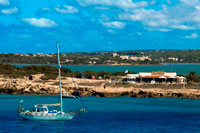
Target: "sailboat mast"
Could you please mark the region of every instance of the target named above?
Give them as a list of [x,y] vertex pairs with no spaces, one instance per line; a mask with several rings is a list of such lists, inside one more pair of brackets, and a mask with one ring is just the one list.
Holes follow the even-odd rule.
[[56,42],[58,54],[58,61],[59,69],[58,67],[59,71],[59,81],[60,95],[60,102],[61,112],[63,112],[62,101],[62,94],[61,81],[61,66],[60,62],[59,49],[58,42]]

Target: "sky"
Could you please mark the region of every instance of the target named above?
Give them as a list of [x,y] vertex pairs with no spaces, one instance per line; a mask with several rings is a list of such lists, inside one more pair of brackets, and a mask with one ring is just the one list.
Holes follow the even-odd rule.
[[60,42],[60,52],[80,52],[103,51],[145,50],[154,49],[152,50],[166,49],[200,49],[200,0],[0,0],[0,53],[56,53],[56,41]]

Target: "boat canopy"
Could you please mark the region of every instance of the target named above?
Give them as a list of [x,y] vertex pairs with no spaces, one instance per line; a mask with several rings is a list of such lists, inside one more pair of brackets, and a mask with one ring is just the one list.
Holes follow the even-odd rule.
[[53,106],[61,106],[60,103],[55,103],[57,104],[37,104],[34,106],[38,107],[42,107]]

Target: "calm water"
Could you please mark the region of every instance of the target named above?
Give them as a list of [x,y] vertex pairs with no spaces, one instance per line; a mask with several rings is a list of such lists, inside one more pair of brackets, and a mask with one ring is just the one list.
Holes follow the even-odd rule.
[[[169,64],[165,65],[146,65],[128,66],[118,66],[100,65],[72,65],[66,66],[68,65],[63,65],[63,67],[69,68],[73,71],[78,71],[83,72],[87,70],[95,71],[99,72],[99,71],[116,72],[126,72],[124,71],[128,70],[132,72],[144,72],[161,71],[170,72],[171,70],[171,65]],[[177,72],[179,74],[187,74],[191,71],[193,71],[200,75],[200,64],[173,64],[172,66],[172,70],[173,72]],[[19,67],[26,66],[33,66],[31,65],[15,65]],[[58,65],[51,65],[49,66],[54,66],[56,67]],[[40,64],[39,66],[41,66]]]
[[[70,121],[25,121],[18,117],[17,112],[18,102],[22,99],[24,99],[24,104],[26,108],[31,108],[34,103],[54,103],[59,101],[58,96],[32,96],[10,95],[0,95],[0,132],[71,132],[69,133],[77,132],[107,132],[111,133],[132,132],[150,132],[148,133],[157,132],[183,132],[181,133],[189,132],[193,133],[200,132],[200,100],[185,99],[163,98],[132,98],[128,97],[112,98],[105,98],[87,97],[83,98],[89,112]],[[69,110],[69,108],[75,110],[80,107],[80,103],[79,99],[64,99],[64,110]]]

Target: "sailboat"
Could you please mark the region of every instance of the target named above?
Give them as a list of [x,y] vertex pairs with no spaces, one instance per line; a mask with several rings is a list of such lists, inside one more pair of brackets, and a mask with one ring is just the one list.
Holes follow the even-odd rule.
[[[59,49],[58,42],[56,42],[58,54],[58,61],[59,69],[58,67],[59,73],[59,79],[60,97],[60,103],[52,104],[38,104],[34,105],[33,109],[31,110],[24,110],[23,105],[23,101],[20,101],[20,104],[18,108],[18,112],[19,116],[25,120],[70,120],[74,118],[77,115],[81,113],[86,112],[86,109],[84,108],[77,112],[64,112],[63,109],[62,93],[61,80],[61,66],[60,62]],[[58,107],[61,109],[59,110],[49,110],[49,108],[47,108],[52,106]]]

